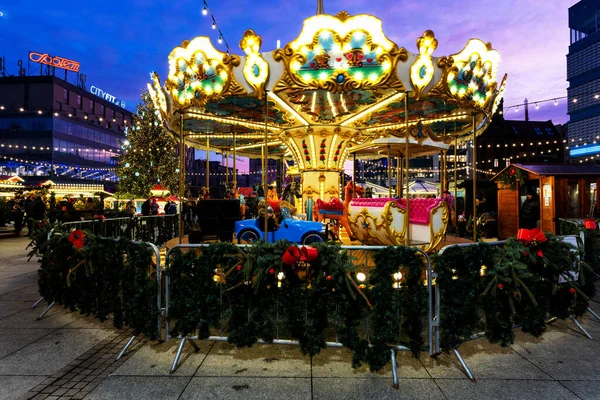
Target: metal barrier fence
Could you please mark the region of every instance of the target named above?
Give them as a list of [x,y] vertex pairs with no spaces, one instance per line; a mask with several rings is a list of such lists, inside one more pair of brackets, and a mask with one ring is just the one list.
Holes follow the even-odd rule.
[[178,236],[179,232],[179,215],[161,215],[159,216],[136,216],[131,218],[127,217],[87,220],[67,222],[63,223],[62,227],[69,231],[75,229],[88,230],[98,236],[109,238],[123,238],[136,241],[151,242],[158,245],[161,245]]
[[[178,337],[180,342],[170,370],[171,373],[175,372],[179,365],[184,344],[187,342],[197,351],[201,350],[194,340],[199,340],[197,335],[192,337],[188,336]],[[365,258],[364,262],[366,279],[368,283],[370,265],[369,260],[369,253],[388,248],[385,246],[341,246],[341,250],[356,251],[361,251],[365,252]],[[169,313],[170,291],[170,278],[169,273],[165,273],[165,311],[166,316],[165,325],[166,335],[164,340],[170,340],[169,330],[170,326],[168,317]],[[399,384],[396,362],[396,351],[411,351],[407,346],[397,345],[392,347],[390,356],[392,367],[393,386],[397,389]],[[428,254],[419,248],[414,249],[424,257],[426,264],[425,270],[427,278],[427,283],[428,291],[431,292],[433,283],[432,276],[432,266]],[[165,264],[168,269],[170,256],[177,249],[198,249],[208,247],[208,244],[183,244],[172,247],[167,253]],[[270,344],[291,345],[299,345],[298,341],[286,339],[281,339],[277,330],[276,338]],[[223,326],[219,334],[220,335],[210,336],[204,340],[227,342],[227,336],[223,336]],[[345,347],[338,341],[337,332],[334,342],[326,342],[326,347]],[[428,309],[429,321],[431,321],[432,309],[431,296],[429,296]],[[365,324],[365,333],[368,338],[369,334],[368,319]],[[242,249],[252,245],[237,245]],[[222,299],[223,286],[221,281],[221,294],[220,298]],[[277,321],[279,323],[279,315],[276,315]],[[266,343],[259,339],[258,343]],[[221,315],[221,320],[223,319],[223,315]],[[428,331],[431,332],[431,326]]]
[[[429,321],[430,330],[429,335],[430,341],[429,352],[430,356],[434,357],[441,353],[440,335],[441,309],[440,285],[437,281],[433,291],[429,290],[429,303],[435,303],[434,312]],[[457,348],[453,348],[452,350],[469,379],[476,380]],[[580,237],[575,235],[571,235],[558,237],[578,248],[577,252],[584,247]],[[440,256],[449,249],[458,247],[461,248],[479,245],[479,243],[465,243],[446,246],[439,251]],[[583,328],[575,316],[571,315],[570,318],[585,337],[593,341],[592,336]],[[485,332],[481,332],[472,335],[464,340],[463,342],[477,339],[485,336]],[[496,246],[501,246],[507,241],[503,241],[485,242],[485,244]],[[600,321],[600,317],[589,307],[586,309],[596,318]],[[551,316],[546,322],[549,323],[557,319]],[[437,274],[433,271],[432,278],[436,278]],[[518,324],[512,327],[517,328]]]

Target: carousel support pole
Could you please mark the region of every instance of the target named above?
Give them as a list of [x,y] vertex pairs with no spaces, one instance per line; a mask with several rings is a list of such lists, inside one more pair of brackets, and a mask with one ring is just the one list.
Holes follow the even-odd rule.
[[233,183],[235,188],[237,188],[237,171],[236,164],[237,158],[236,145],[236,135],[234,131],[233,133]]
[[268,98],[267,93],[265,93],[264,104],[265,113],[264,122],[264,136],[262,168],[263,173],[262,176],[262,182],[263,188],[265,195],[265,209],[264,222],[265,242],[268,243],[268,211],[267,213],[268,205],[268,170],[267,172],[268,164],[268,146],[267,148],[268,140]]
[[185,231],[184,226],[184,212],[183,208],[185,193],[185,145],[184,134],[183,115],[184,114],[180,113],[180,137],[179,160],[180,164],[179,169],[179,197],[180,195],[179,204],[179,243],[182,245]]
[[226,189],[229,185],[229,162],[228,154],[229,153],[225,152],[225,158],[226,170],[225,174],[226,182]]
[[399,197],[402,195],[402,189],[401,191],[402,185],[402,168],[401,164],[402,160],[402,157],[397,157],[396,176],[397,180],[396,191],[396,196]]
[[476,220],[477,216],[476,203],[476,190],[477,172],[476,167],[477,163],[476,130],[476,115],[474,112],[472,117],[473,139],[473,155],[472,159],[473,185],[473,211],[472,215],[473,227],[473,241],[477,243],[477,225]]
[[388,143],[387,150],[387,154],[388,184],[388,197],[391,198],[392,196],[392,168],[391,161],[392,163],[391,152],[391,148],[389,144]]
[[457,201],[457,147],[458,141],[457,136],[455,136],[454,145],[454,164],[453,162],[454,170],[454,200],[455,204],[454,217],[454,228],[457,229],[457,211],[456,207]]
[[206,187],[207,193],[210,197],[210,182],[209,178],[210,172],[210,162],[209,164],[210,158],[209,150],[210,148],[210,139],[211,138],[207,137],[206,148],[206,166],[205,170],[206,172]]
[[442,154],[442,158],[441,179],[441,192],[442,192],[447,189],[446,184],[447,186],[447,164],[446,159],[447,151],[443,149]]
[[405,196],[406,224],[407,230],[406,228],[405,244],[406,246],[410,245],[410,227],[408,222],[409,210],[409,151],[409,126],[408,103],[409,91],[406,91],[405,94],[405,149],[404,156],[406,164],[406,191]]
[[356,174],[357,166],[356,153],[353,153],[353,178],[352,176],[353,183],[352,181],[353,189],[353,195],[356,187]]
[[285,158],[283,154],[282,155],[280,161],[280,175],[281,173],[280,180],[281,184],[279,189],[281,194],[283,194],[283,191],[285,187],[285,166],[286,166],[285,162]]

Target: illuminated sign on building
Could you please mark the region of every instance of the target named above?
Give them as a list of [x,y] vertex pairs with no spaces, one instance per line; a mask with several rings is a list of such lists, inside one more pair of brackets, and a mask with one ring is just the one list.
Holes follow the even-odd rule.
[[79,62],[56,56],[51,56],[46,53],[29,52],[29,59],[34,62],[68,70],[68,71],[79,72],[80,64]]
[[116,98],[116,97],[94,86],[91,86],[90,91],[93,94],[122,108],[125,108],[125,102]]

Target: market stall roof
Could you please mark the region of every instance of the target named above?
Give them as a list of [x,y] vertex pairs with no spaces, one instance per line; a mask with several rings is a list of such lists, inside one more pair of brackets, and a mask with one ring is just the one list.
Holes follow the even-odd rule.
[[5,175],[0,175],[0,182],[5,183],[10,182],[15,183],[20,182],[24,182],[24,181],[21,177],[17,176]]
[[588,164],[511,164],[494,176],[491,180],[494,181],[503,173],[507,170],[514,167],[539,176],[565,176],[596,175],[600,176],[600,165]]

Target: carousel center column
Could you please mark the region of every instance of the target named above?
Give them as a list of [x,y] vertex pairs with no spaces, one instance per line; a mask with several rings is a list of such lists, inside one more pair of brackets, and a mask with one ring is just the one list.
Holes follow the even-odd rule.
[[348,156],[348,145],[356,134],[354,130],[333,125],[324,125],[302,128],[295,128],[284,131],[280,137],[287,145],[302,176],[302,200],[307,217],[311,221],[313,206],[318,198],[327,202],[334,198],[340,198],[340,171],[344,171],[344,163]]

